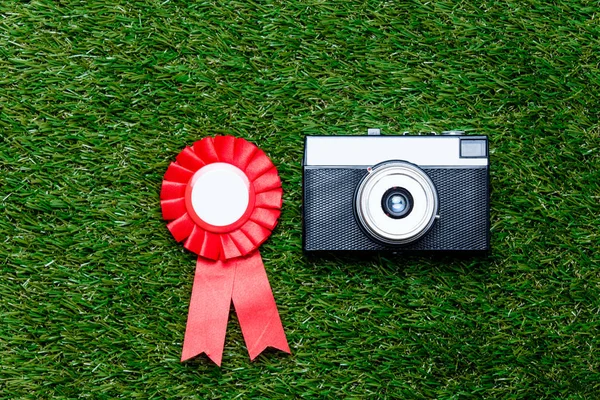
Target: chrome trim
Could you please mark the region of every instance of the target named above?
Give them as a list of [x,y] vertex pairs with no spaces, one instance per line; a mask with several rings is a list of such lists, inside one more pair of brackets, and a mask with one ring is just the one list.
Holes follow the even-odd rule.
[[[433,225],[438,215],[439,200],[435,186],[427,174],[415,165],[401,161],[390,161],[374,166],[359,184],[354,201],[355,212],[359,222],[366,232],[378,241],[392,245],[400,245],[412,242],[426,234]],[[403,187],[410,192],[414,200],[413,209],[409,215],[402,219],[394,219],[385,215],[381,206],[381,194],[393,186]]]

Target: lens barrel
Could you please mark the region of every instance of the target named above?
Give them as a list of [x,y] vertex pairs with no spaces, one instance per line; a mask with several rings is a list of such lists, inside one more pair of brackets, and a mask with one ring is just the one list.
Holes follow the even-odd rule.
[[358,222],[365,233],[375,240],[390,245],[403,245],[414,241],[420,238],[428,232],[434,224],[438,210],[438,195],[434,184],[425,172],[416,165],[403,161],[387,161],[371,168],[368,173],[358,185],[354,201],[355,212]]

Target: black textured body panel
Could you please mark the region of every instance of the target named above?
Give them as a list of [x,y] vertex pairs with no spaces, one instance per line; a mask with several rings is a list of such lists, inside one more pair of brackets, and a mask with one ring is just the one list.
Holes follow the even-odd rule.
[[365,168],[305,167],[304,174],[304,250],[309,251],[327,251],[348,250],[371,251],[423,251],[427,250],[444,251],[480,251],[489,249],[489,208],[488,169],[484,167],[474,168],[423,168],[435,185],[438,193],[440,219],[436,221],[430,231],[417,241],[406,245],[395,247],[385,245],[373,240],[365,234],[359,226],[354,214],[354,197],[356,187],[367,172]]

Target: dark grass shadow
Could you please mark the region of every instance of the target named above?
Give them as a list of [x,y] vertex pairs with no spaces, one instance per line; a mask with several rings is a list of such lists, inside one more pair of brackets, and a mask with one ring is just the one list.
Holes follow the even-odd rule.
[[307,263],[312,266],[316,272],[321,271],[326,274],[331,269],[343,269],[351,273],[360,273],[374,269],[386,273],[393,274],[401,272],[408,268],[413,269],[417,267],[421,273],[430,273],[442,271],[448,272],[467,269],[482,272],[488,270],[491,264],[495,262],[496,258],[491,252],[424,252],[414,253],[366,252],[304,252],[303,256]]

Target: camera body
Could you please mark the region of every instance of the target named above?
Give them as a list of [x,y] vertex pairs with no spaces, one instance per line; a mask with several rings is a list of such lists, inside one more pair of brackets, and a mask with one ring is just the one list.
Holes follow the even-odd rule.
[[373,133],[366,136],[306,136],[303,166],[303,247],[305,251],[348,251],[435,252],[439,251],[480,252],[490,250],[489,200],[489,157],[487,136],[464,135],[461,131],[444,132],[440,135],[424,135],[384,136]]

